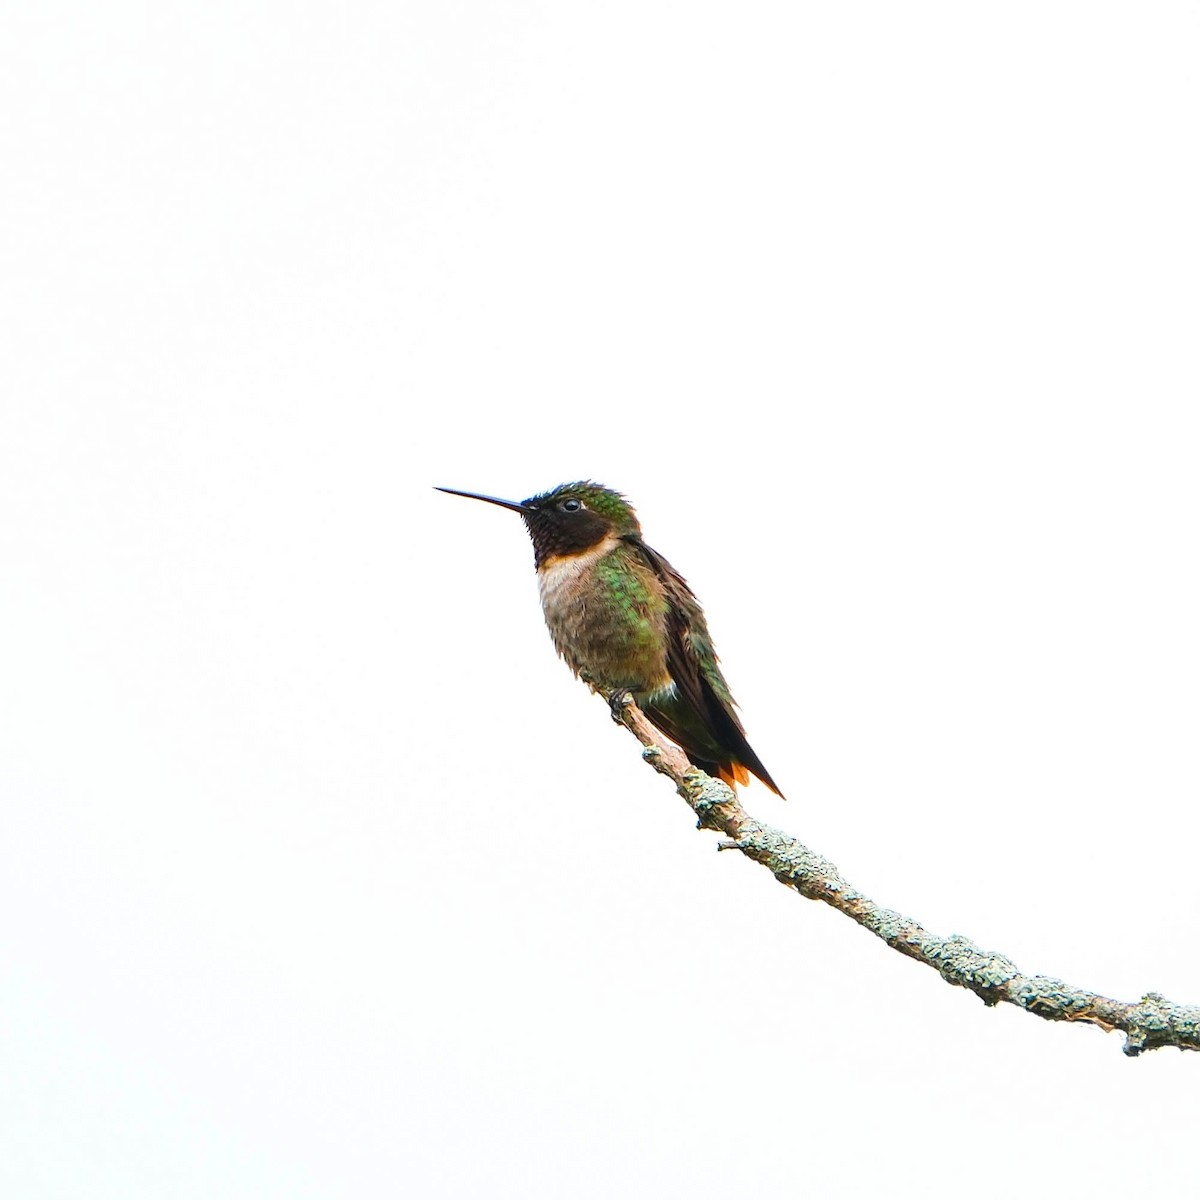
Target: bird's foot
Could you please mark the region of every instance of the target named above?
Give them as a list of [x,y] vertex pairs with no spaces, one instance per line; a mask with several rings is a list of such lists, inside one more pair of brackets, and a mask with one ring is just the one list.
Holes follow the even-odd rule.
[[632,692],[626,688],[620,688],[610,692],[608,698],[612,719],[619,724],[623,724],[623,714],[626,706],[633,703]]

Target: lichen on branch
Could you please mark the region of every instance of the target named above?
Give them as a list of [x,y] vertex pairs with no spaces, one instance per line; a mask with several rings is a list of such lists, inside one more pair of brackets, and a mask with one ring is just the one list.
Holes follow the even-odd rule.
[[935,969],[948,982],[976,993],[988,1006],[1007,1002],[1045,1019],[1086,1023],[1125,1034],[1124,1054],[1131,1056],[1163,1046],[1200,1051],[1200,1006],[1176,1004],[1151,991],[1136,1002],[1123,1002],[1070,986],[1057,977],[1023,974],[1007,956],[983,950],[959,935],[940,937],[929,932],[914,920],[879,905],[849,884],[834,865],[787,833],[758,821],[745,812],[731,787],[691,766],[680,750],[664,740],[627,695],[612,698],[614,717],[644,745],[643,756],[658,772],[670,778],[698,818],[698,827],[724,833],[719,850],[736,850],[770,870],[780,882],[811,899],[829,904],[900,952]]

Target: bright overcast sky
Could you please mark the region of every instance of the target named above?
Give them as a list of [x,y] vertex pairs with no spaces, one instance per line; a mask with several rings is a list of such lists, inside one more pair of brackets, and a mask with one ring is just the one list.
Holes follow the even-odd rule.
[[730,1197],[1173,1196],[1194,1188],[1200,1057],[1165,1051],[1127,1061],[1117,1036],[990,1010],[694,830],[691,814],[557,659],[541,622],[528,541],[515,515],[435,492],[439,484],[518,498],[583,475],[620,487],[703,601],[753,744],[790,799],[748,788],[748,809],[802,837],[880,902],[1072,983],[1131,1001],[1150,989],[1200,1004],[1200,471],[1199,17],[1194,4],[489,2],[8,3],[0,18],[0,564],[0,1027],[0,1193],[15,1200]]

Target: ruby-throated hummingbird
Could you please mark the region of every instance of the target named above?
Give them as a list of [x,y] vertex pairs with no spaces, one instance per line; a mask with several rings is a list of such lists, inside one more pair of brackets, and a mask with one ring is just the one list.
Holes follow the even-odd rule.
[[681,575],[642,539],[641,528],[633,508],[620,494],[590,481],[568,483],[520,502],[446,488],[436,489],[508,508],[520,513],[532,540],[543,611],[556,648],[577,676],[611,696],[629,692],[650,721],[682,747],[692,764],[730,784],[747,784],[751,772],[779,795],[783,795],[748,742],[718,661],[700,604]]

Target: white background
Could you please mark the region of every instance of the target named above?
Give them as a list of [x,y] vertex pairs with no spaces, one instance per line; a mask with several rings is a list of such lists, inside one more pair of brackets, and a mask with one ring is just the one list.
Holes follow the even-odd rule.
[[519,498],[582,475],[620,487],[703,601],[754,745],[791,800],[749,788],[749,810],[800,835],[879,901],[1043,971],[1130,1001],[1148,989],[1200,1003],[1200,758],[1197,68],[1200,19],[1191,3],[609,3],[30,3],[8,0],[0,33],[0,379],[0,1190],[13,1200],[134,1198],[1184,1195],[1194,1184],[1200,1057],[1165,1051],[1127,1061],[1117,1036],[988,1009],[693,830],[689,812],[554,656],[539,615],[528,544],[516,516],[432,491],[435,483]]

